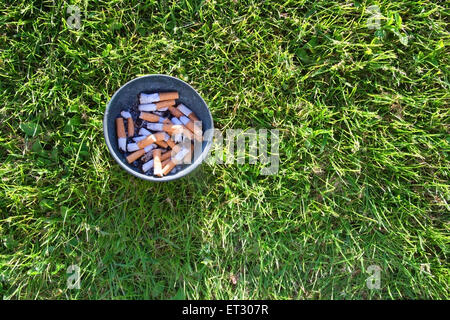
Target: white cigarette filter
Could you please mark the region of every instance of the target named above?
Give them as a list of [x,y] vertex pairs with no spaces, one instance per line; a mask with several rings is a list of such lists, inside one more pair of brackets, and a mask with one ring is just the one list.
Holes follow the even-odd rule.
[[148,123],[147,126],[148,129],[154,131],[163,131],[163,124],[161,123]]
[[132,152],[136,151],[140,149],[137,143],[131,143],[127,145],[127,148],[128,152]]
[[167,100],[174,100],[179,98],[178,92],[174,91],[176,92],[165,92],[148,94],[144,93],[141,93],[139,99],[141,104],[145,104],[162,101]]
[[125,131],[124,122],[122,117],[118,117],[120,118],[116,118],[116,130],[118,138],[118,145],[120,150],[125,151],[126,151],[126,136]]
[[151,133],[151,132],[144,128],[141,128],[139,131],[139,135],[143,136],[147,136],[153,133]]
[[146,172],[152,168],[153,168],[154,164],[154,160],[153,159],[143,164],[142,167],[143,172]]
[[139,111],[150,112],[158,110],[156,108],[156,104],[151,103],[149,104],[140,104],[138,107],[138,109]]
[[171,120],[173,124],[178,125],[182,125],[182,123],[178,118],[174,117],[171,119]]
[[185,125],[189,123],[190,121],[190,119],[185,116],[181,116],[183,117],[180,117],[180,120],[183,125]]
[[131,118],[131,114],[130,113],[126,111],[122,111],[121,114],[122,117],[126,119],[127,119]]
[[123,151],[126,151],[126,145],[127,139],[125,138],[118,138],[118,141],[119,149]]
[[141,93],[139,99],[141,104],[148,104],[154,102],[160,101],[158,93],[147,94],[145,93]]

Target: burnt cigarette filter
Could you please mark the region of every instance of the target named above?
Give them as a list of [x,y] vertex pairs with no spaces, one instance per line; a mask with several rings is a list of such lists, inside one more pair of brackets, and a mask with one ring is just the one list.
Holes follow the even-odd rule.
[[126,151],[126,136],[125,131],[124,122],[122,117],[120,117],[116,119],[116,128],[118,139],[118,145],[120,150],[125,151]]
[[140,104],[146,104],[167,100],[174,100],[179,98],[178,92],[174,91],[176,92],[166,92],[147,94],[145,93],[141,93],[139,97]]

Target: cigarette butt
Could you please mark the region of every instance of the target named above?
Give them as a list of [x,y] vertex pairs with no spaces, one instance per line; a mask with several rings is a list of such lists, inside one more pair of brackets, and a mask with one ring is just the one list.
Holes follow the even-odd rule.
[[199,121],[199,120],[195,114],[195,113],[183,104],[179,104],[177,108],[180,111],[187,117],[191,120],[194,121]]
[[161,150],[159,149],[154,149],[153,152],[153,158],[154,174],[160,176],[162,176],[162,172],[161,155]]
[[180,110],[179,110],[176,108],[172,106],[169,106],[168,108],[170,112],[174,117],[178,118],[184,115],[183,114]]
[[134,127],[134,122],[132,117],[131,117],[127,119],[128,125],[127,123],[128,127],[128,137],[133,137],[135,132]]
[[139,118],[140,118],[149,122],[158,122],[160,117],[156,115],[149,113],[145,112],[141,112],[139,116]]
[[156,143],[160,141],[164,141],[165,137],[166,139],[166,134],[163,132],[157,132],[159,133],[152,134],[148,136],[144,139],[138,142],[137,143],[138,147],[141,149],[151,144]]
[[145,154],[145,150],[143,148],[132,153],[126,158],[128,163],[132,163],[133,162]]
[[159,93],[159,101],[168,100],[174,100],[179,98],[179,95],[177,91],[173,91],[175,92],[163,92]]
[[176,165],[176,163],[174,161],[170,160],[169,161],[164,167],[162,170],[162,175],[166,175],[172,171],[172,170]]
[[175,100],[171,99],[173,100],[168,100],[155,103],[157,111],[158,110],[160,110],[166,107],[172,106],[175,105]]
[[163,175],[166,175],[171,172],[174,167],[178,164],[179,164],[189,151],[188,149],[183,149],[179,152],[163,167],[162,172]]
[[199,120],[196,116],[194,112],[183,104],[179,104],[177,108],[180,111],[187,117],[193,121],[199,121]]
[[147,162],[142,165],[142,169],[144,173],[151,169],[152,168],[154,164],[154,160],[153,159]]
[[123,118],[120,117],[116,119],[116,128],[118,139],[118,145],[120,150],[125,151],[126,151],[126,137],[124,123]]
[[120,117],[116,119],[116,126],[117,134],[118,138],[126,138],[124,123],[123,119],[124,118]]
[[168,92],[154,93],[148,94],[144,93],[140,93],[139,98],[140,103],[142,104],[146,104],[167,100],[174,100],[179,98],[178,92],[174,91],[176,92]]

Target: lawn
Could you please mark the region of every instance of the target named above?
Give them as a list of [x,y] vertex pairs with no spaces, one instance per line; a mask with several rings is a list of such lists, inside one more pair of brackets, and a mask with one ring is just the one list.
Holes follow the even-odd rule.
[[[449,12],[443,1],[392,0],[370,1],[184,1],[7,1],[0,3],[0,160],[0,298],[8,299],[449,299],[449,144]],[[107,102],[120,86],[137,76],[157,73],[168,74],[189,82],[208,103],[216,126],[224,135],[228,129],[279,129],[279,170],[273,175],[261,175],[263,164],[206,164],[187,178],[167,183],[151,183],[134,178],[119,167],[108,152],[103,136],[102,119]],[[67,283],[73,274],[70,265],[78,265],[81,277],[80,289],[69,289]],[[79,26],[71,15],[78,13],[67,6],[76,5],[80,12]]]

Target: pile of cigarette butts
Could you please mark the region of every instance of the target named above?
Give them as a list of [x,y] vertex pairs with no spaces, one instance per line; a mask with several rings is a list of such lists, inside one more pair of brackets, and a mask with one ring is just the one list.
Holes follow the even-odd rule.
[[191,163],[193,151],[193,140],[202,141],[203,137],[201,122],[194,113],[188,107],[181,103],[176,106],[176,101],[180,95],[176,92],[140,93],[138,97],[139,101],[138,105],[122,112],[116,119],[116,128],[119,149],[125,154],[127,162],[141,169],[145,174],[160,177],[179,171],[183,163]]

